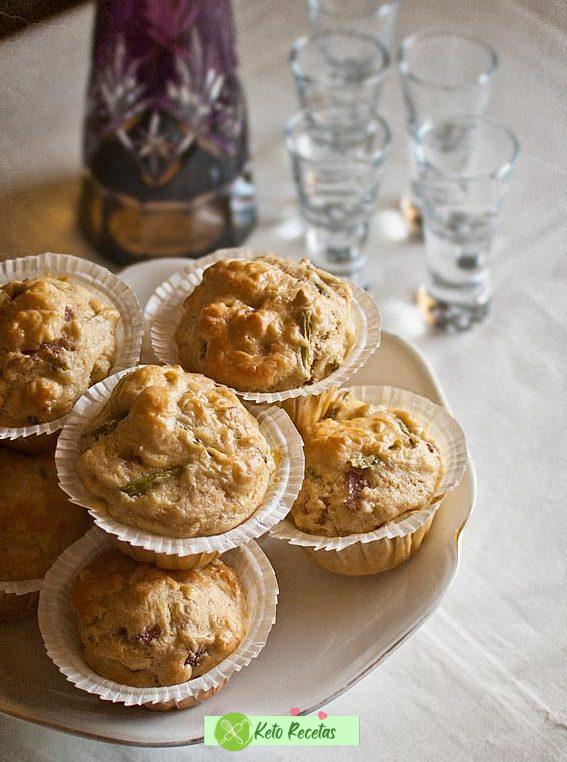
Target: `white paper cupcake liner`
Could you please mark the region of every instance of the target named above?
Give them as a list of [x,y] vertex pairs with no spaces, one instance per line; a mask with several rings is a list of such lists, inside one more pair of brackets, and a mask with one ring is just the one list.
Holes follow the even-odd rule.
[[[0,262],[0,286],[12,280],[24,280],[48,275],[57,276],[67,275],[73,281],[86,288],[97,297],[117,310],[121,317],[116,330],[117,350],[113,373],[137,364],[139,358],[143,333],[143,319],[137,297],[126,283],[106,269],[94,263],[74,256],[48,252],[39,255],[7,260]],[[63,416],[54,420],[41,424],[22,427],[0,427],[0,439],[12,440],[37,435],[48,435],[62,428],[67,416]]]
[[303,442],[297,430],[286,413],[279,408],[262,405],[247,405],[250,411],[259,422],[261,431],[278,455],[276,469],[262,503],[253,515],[237,527],[218,535],[189,538],[166,537],[139,530],[115,520],[86,490],[76,474],[76,467],[79,456],[79,442],[83,431],[106,403],[119,379],[133,369],[128,369],[105,379],[88,390],[76,404],[59,437],[55,458],[60,485],[73,502],[88,508],[96,524],[105,531],[134,546],[158,553],[174,555],[182,557],[201,553],[222,552],[243,545],[265,533],[287,515],[301,488],[304,472]]
[[0,592],[8,594],[13,594],[19,596],[40,591],[43,583],[43,578],[37,578],[35,579],[30,579],[15,581],[0,581]]
[[38,613],[40,629],[48,655],[68,680],[83,691],[98,695],[101,699],[129,706],[183,701],[192,696],[198,696],[221,686],[236,672],[247,666],[261,652],[276,617],[278,586],[272,566],[255,541],[241,548],[231,550],[222,560],[236,572],[245,591],[248,607],[248,629],[245,637],[236,651],[207,673],[190,681],[174,686],[138,688],[120,684],[99,676],[83,661],[71,603],[71,594],[73,582],[79,570],[93,561],[97,556],[113,547],[111,539],[95,528],[67,549],[59,558],[47,573],[40,597]]
[[[248,248],[222,250],[189,263],[182,271],[174,274],[154,291],[145,308],[144,319],[149,330],[153,351],[163,364],[181,364],[174,334],[183,314],[183,304],[186,298],[202,280],[204,269],[221,259],[251,259],[258,254]],[[354,283],[349,282],[353,293],[353,310],[355,330],[355,342],[341,366],[324,379],[310,385],[272,393],[232,390],[244,399],[253,402],[272,403],[295,397],[319,394],[324,390],[340,386],[353,376],[368,360],[378,347],[380,342],[381,320],[379,311],[372,297]]]
[[466,468],[467,452],[465,437],[459,425],[446,409],[417,394],[396,387],[367,385],[348,387],[344,389],[360,400],[407,412],[429,432],[439,448],[444,467],[444,473],[430,505],[425,508],[411,512],[385,524],[371,532],[335,537],[309,534],[298,529],[290,516],[270,530],[270,536],[280,539],[286,540],[291,544],[318,550],[339,551],[357,543],[369,543],[386,538],[391,539],[405,536],[418,530],[439,508],[446,494],[458,486],[462,479]]

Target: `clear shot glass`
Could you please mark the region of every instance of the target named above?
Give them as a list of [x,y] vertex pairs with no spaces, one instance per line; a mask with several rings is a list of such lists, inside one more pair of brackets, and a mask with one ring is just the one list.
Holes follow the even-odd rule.
[[389,54],[383,46],[371,36],[352,32],[324,33],[297,39],[291,47],[289,61],[294,78],[301,108],[311,113],[311,118],[324,117],[330,125],[334,124],[340,137],[342,130],[356,129],[374,118],[389,63]]
[[369,34],[377,40],[389,51],[394,37],[400,0],[309,0],[309,12],[311,24],[315,33],[322,33],[348,31]]
[[328,120],[324,113],[315,113],[315,120],[304,110],[292,117],[287,125],[285,134],[302,215],[307,225],[306,239],[309,256],[319,266],[337,275],[351,278],[364,287],[368,285],[365,271],[366,259],[364,249],[368,235],[370,221],[376,202],[384,165],[391,138],[390,128],[382,118],[375,117],[367,123],[364,133],[338,144],[325,126]]
[[427,308],[427,317],[434,325],[455,330],[465,330],[487,317],[492,297],[489,268],[490,256],[497,227],[510,185],[513,169],[519,156],[519,142],[507,127],[474,117],[462,117],[426,125],[415,133],[414,151],[418,174],[418,189],[423,211],[427,268],[426,297],[422,302]]
[[409,36],[401,45],[398,52],[398,63],[406,110],[407,124],[410,146],[410,190],[408,196],[402,200],[402,206],[409,222],[418,228],[420,224],[419,200],[416,187],[417,171],[411,146],[418,131],[427,123],[456,120],[464,116],[482,117],[489,101],[493,77],[498,65],[498,59],[494,50],[484,41],[449,31],[430,31]]

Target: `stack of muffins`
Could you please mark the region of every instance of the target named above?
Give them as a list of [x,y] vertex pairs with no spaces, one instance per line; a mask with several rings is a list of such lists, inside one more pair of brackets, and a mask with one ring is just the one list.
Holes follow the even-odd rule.
[[[101,302],[76,281],[45,271],[41,276],[0,285],[0,426],[14,429],[10,449],[0,449],[14,480],[27,482],[0,505],[3,555],[0,577],[8,581],[42,577],[61,552],[87,529],[87,510],[98,526],[64,552],[47,573],[40,599],[40,624],[49,655],[75,684],[106,699],[161,708],[189,706],[210,696],[262,649],[274,618],[278,590],[272,568],[254,540],[266,533],[302,547],[322,567],[348,575],[373,574],[400,564],[419,549],[443,497],[462,477],[466,454],[461,431],[446,411],[415,395],[386,387],[364,387],[338,391],[379,345],[380,323],[376,305],[364,291],[310,265],[244,249],[223,250],[196,262],[161,285],[148,302],[145,315],[156,363],[137,367],[138,356],[126,365],[118,363],[118,327],[127,317],[112,303]],[[40,427],[56,419],[63,427],[55,455],[59,487],[51,454],[21,454],[12,447],[28,447],[33,438],[52,445],[58,430]]]
[[[107,376],[113,369],[127,366],[138,357],[140,344],[124,347],[131,335],[140,333],[141,317],[135,296],[126,285],[102,268],[73,257],[47,254],[2,263],[0,273],[0,467],[3,479],[0,509],[0,620],[18,619],[34,611],[44,575],[63,550],[85,533],[91,524],[87,512],[72,505],[58,485],[54,456],[57,434],[76,401],[90,385]],[[120,326],[122,321],[129,323],[127,330]]]
[[305,479],[288,516],[269,531],[272,536],[300,546],[323,568],[350,576],[380,573],[398,565],[418,551],[444,495],[459,483],[465,467],[466,449],[460,428],[444,409],[408,391],[379,386],[343,388],[377,348],[380,338],[380,315],[371,297],[356,286],[316,268],[307,260],[289,261],[270,254],[258,256],[248,249],[222,250],[198,262],[189,272],[172,276],[155,291],[145,310],[154,352],[161,362],[179,362],[185,369],[199,371],[218,382],[225,383],[246,400],[280,405],[288,412],[304,442]]

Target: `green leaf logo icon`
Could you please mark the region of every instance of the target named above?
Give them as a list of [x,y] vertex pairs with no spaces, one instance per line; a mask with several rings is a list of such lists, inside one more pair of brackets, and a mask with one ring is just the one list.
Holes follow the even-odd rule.
[[251,743],[252,739],[252,726],[250,721],[246,715],[239,713],[229,713],[220,718],[217,722],[214,733],[215,738],[220,746],[229,751],[238,751],[243,749]]

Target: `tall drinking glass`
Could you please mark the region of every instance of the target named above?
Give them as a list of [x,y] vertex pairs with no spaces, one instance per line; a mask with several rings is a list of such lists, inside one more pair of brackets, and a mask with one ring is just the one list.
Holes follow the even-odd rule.
[[295,41],[290,50],[290,65],[295,81],[301,108],[326,119],[331,124],[350,125],[355,128],[370,121],[376,112],[379,97],[389,63],[389,56],[385,48],[377,41],[368,35],[349,32],[319,34],[309,38],[303,37]]
[[327,121],[325,115],[317,113],[314,121],[307,112],[300,112],[289,120],[286,129],[286,142],[290,157],[302,215],[307,223],[307,243],[310,256],[316,264],[338,275],[352,278],[362,285],[367,285],[363,271],[366,261],[364,249],[383,171],[383,166],[391,138],[390,130],[385,121],[377,117],[368,123],[364,134],[338,144],[325,127],[319,127]]
[[398,62],[406,109],[411,161],[410,173],[411,181],[409,198],[403,201],[404,210],[410,222],[420,223],[419,202],[416,185],[417,173],[411,145],[418,131],[427,123],[443,122],[450,126],[451,121],[466,116],[479,118],[484,114],[489,100],[493,76],[498,64],[497,54],[488,44],[481,40],[447,31],[430,31],[409,36],[402,44],[398,53]]
[[359,32],[371,35],[389,50],[393,40],[400,0],[309,0],[309,8],[311,24],[316,33],[347,31]]
[[489,261],[496,229],[510,184],[513,169],[519,155],[519,144],[513,133],[506,127],[473,117],[463,117],[426,125],[416,132],[414,146],[418,172],[418,187],[424,219],[427,266],[426,302],[431,322],[444,327],[463,330],[484,319],[488,313],[491,300]]

